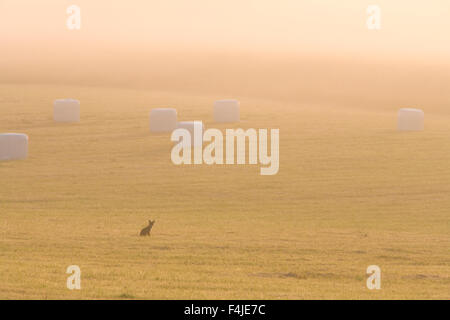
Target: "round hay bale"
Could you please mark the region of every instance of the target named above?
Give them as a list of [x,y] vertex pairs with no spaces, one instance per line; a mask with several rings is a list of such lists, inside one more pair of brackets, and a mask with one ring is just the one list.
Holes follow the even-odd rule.
[[227,123],[236,122],[240,122],[240,105],[239,101],[230,99],[228,100],[219,100],[214,103],[214,118],[215,122]]
[[54,101],[54,120],[57,122],[80,122],[80,101],[73,99],[59,99]]
[[18,160],[27,158],[28,154],[28,137],[26,134],[12,133],[4,133],[0,135],[0,161],[13,160]]
[[398,113],[398,131],[420,131],[424,130],[424,113],[421,109],[407,108],[401,108]]
[[150,115],[150,132],[171,132],[177,128],[177,111],[172,108],[156,108],[151,110]]
[[[203,140],[204,124],[200,121],[181,121],[183,122],[178,122],[177,127],[177,129],[181,128],[185,129],[189,131],[191,136],[191,146],[197,147],[201,147],[203,144]],[[196,127],[199,134],[197,137],[195,134],[195,129]]]

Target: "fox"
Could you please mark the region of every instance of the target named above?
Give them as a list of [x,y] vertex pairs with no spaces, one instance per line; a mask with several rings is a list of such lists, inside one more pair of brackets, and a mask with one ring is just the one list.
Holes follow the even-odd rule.
[[141,230],[140,235],[141,236],[150,236],[150,233],[153,226],[156,221],[156,220],[153,221],[149,220],[149,225]]

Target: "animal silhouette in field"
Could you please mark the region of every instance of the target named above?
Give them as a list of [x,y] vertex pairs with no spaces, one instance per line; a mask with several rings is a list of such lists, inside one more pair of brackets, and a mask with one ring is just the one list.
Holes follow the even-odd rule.
[[155,222],[155,220],[153,221],[149,220],[149,225],[141,230],[140,235],[141,236],[150,236],[150,233],[153,226]]

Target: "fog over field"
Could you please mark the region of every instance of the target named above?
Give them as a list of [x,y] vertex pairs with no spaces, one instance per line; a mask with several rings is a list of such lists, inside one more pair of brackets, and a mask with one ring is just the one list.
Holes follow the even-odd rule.
[[382,10],[382,28],[378,31],[369,31],[366,26],[368,1],[353,0],[342,2],[328,0],[314,1],[285,0],[280,3],[266,0],[226,1],[195,0],[141,1],[75,1],[81,8],[82,26],[80,31],[69,31],[66,27],[66,9],[71,3],[66,1],[44,0],[39,2],[22,0],[3,0],[0,9],[0,40],[2,44],[2,58],[0,62],[0,82],[52,83],[150,88],[158,90],[239,95],[301,101],[360,103],[434,104],[447,104],[450,98],[444,93],[449,91],[450,76],[450,43],[447,38],[450,27],[450,3],[444,0],[422,1],[376,1]]

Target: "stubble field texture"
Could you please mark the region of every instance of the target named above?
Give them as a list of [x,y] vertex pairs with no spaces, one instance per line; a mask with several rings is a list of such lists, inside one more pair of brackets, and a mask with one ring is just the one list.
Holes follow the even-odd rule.
[[[407,299],[450,299],[450,275],[450,109],[444,105],[425,108],[426,128],[424,132],[396,132],[397,103],[376,108],[363,104],[318,104],[280,101],[239,96],[242,122],[238,124],[214,124],[212,116],[213,101],[227,96],[112,87],[2,84],[0,88],[0,132],[24,132],[29,135],[30,151],[28,160],[0,162],[0,299]],[[260,176],[259,165],[175,166],[170,159],[172,145],[167,134],[150,134],[147,120],[152,107],[177,107],[179,120],[203,120],[207,128],[280,128],[280,172],[274,176]],[[79,124],[56,124],[52,118],[52,101],[66,96],[81,100],[82,120]],[[366,267],[378,264],[382,272],[381,290],[368,290],[366,286]],[[67,290],[65,270],[70,264],[81,267],[81,290]],[[156,220],[151,237],[138,237],[139,231],[149,219]]]

